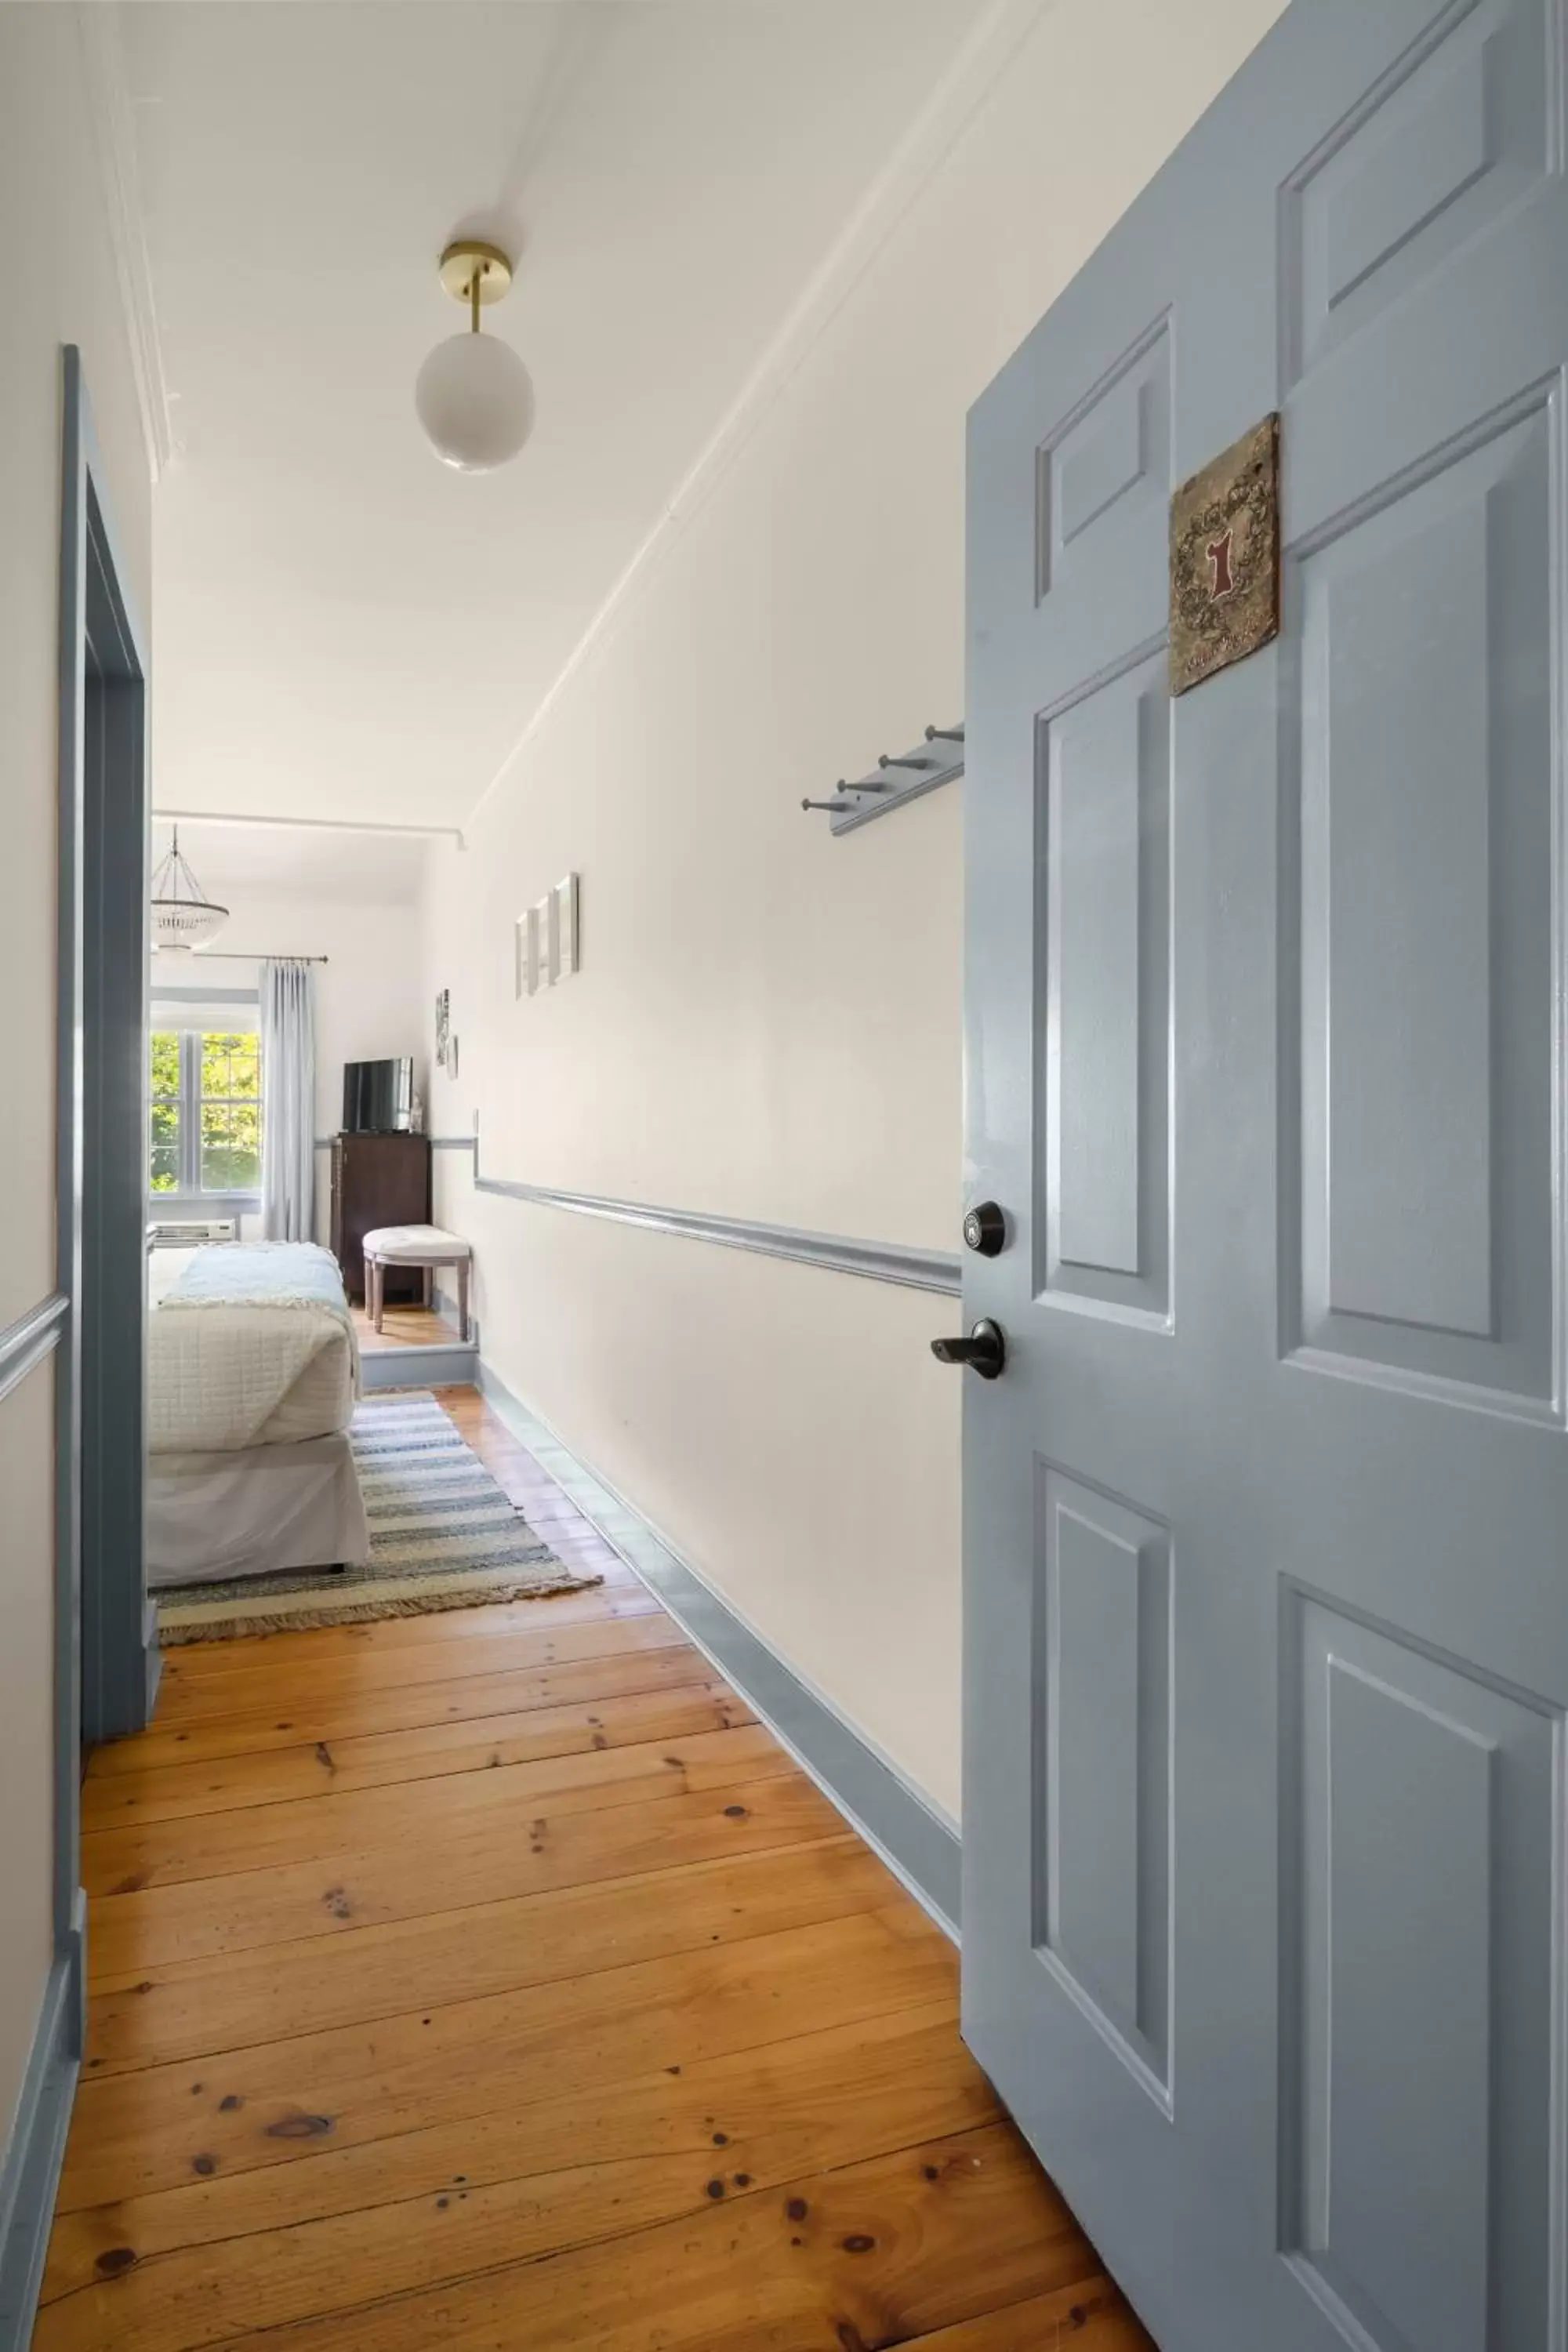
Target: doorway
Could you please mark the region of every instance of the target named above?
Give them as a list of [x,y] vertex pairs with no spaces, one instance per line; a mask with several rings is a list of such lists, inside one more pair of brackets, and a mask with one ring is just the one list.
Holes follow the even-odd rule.
[[158,1664],[155,1615],[147,1602],[143,1549],[146,1160],[148,803],[145,640],[128,597],[79,352],[64,351],[60,619],[58,1024],[58,1285],[70,1305],[68,1338],[58,1352],[58,1894],[68,1910],[77,1891],[77,1784],[81,1748],[142,1728],[151,1711]]

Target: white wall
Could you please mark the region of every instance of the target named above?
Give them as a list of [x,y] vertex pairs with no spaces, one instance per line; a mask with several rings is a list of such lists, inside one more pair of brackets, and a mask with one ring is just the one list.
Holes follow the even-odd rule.
[[[481,810],[465,853],[443,853],[431,872],[427,984],[450,986],[463,1055],[458,1087],[436,1077],[436,1128],[453,1132],[481,1108],[488,1172],[847,1234],[956,1249],[961,1200],[961,788],[950,788],[838,843],[797,803],[963,710],[963,433],[966,408],[1277,14],[1278,0],[1062,0],[1044,16],[711,489],[679,526]],[[928,1354],[952,1303],[474,1194],[447,1153],[440,1214],[473,1235],[485,1353],[500,1375],[651,1517],[710,1580],[942,1808],[959,1807],[959,1380]],[[584,971],[567,985],[521,1006],[511,1000],[510,926],[514,912],[572,866],[583,873]]]
[[[230,908],[229,919],[218,942],[279,955],[323,954],[329,961],[313,969],[316,1063],[316,1137],[331,1137],[341,1126],[345,1061],[413,1055],[416,1088],[428,1103],[428,1064],[434,1014],[426,1003],[416,907],[400,903],[363,903],[245,885],[243,835],[237,835],[225,865],[216,870],[192,856],[202,887]],[[153,996],[164,985],[256,989],[259,964],[194,955],[153,958]],[[324,1243],[328,1235],[328,1154],[317,1152],[317,1234]]]
[[[149,483],[85,93],[75,9],[23,5],[0,6],[0,803],[5,839],[0,867],[0,994],[13,1013],[5,1159],[0,1181],[0,1329],[44,1300],[54,1288],[57,663],[61,343],[80,345],[129,580],[145,625],[149,610]],[[0,1547],[0,2152],[6,2144],[51,1954],[53,1491],[52,1376],[41,1367],[0,1402],[0,1490],[5,1515]]]

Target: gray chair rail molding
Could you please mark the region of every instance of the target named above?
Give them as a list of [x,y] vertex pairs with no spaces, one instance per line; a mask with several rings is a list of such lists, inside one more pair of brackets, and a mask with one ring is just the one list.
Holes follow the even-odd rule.
[[826,1234],[763,1222],[673,1209],[475,1174],[475,1190],[542,1206],[602,1218],[689,1239],[794,1261],[829,1270],[945,1295],[958,1295],[962,1286],[961,1262],[956,1255]]
[[961,1295],[962,1263],[959,1255],[830,1234],[766,1222],[682,1210],[482,1175],[479,1167],[479,1136],[433,1138],[435,1148],[469,1148],[474,1151],[474,1190],[534,1205],[597,1217],[689,1239],[795,1261],[824,1269],[944,1295]]
[[4,1399],[58,1344],[69,1312],[69,1300],[63,1291],[56,1291],[0,1332],[0,1399]]
[[[472,1135],[432,1135],[428,1139],[433,1150],[461,1149],[472,1149],[475,1139]],[[318,1151],[330,1150],[334,1139],[331,1136],[320,1136],[313,1138],[313,1148]]]

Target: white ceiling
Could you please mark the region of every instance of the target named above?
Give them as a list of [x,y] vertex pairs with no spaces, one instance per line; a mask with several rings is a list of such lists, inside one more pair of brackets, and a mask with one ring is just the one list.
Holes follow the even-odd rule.
[[[982,14],[981,0],[136,0],[120,14],[152,284],[175,454],[154,495],[155,798],[163,806],[459,824],[481,794],[822,258]],[[536,382],[539,425],[521,458],[501,474],[467,478],[440,467],[422,442],[412,411],[412,383],[426,349],[463,323],[434,273],[441,246],[462,229],[495,236],[521,257],[513,297],[486,320],[522,354]]]
[[[181,821],[179,845],[208,898],[237,909],[237,921],[252,901],[326,902],[338,905],[412,906],[420,895],[426,845],[421,839],[301,828],[239,827]],[[171,828],[165,821],[154,820],[153,853],[154,866],[170,846]]]

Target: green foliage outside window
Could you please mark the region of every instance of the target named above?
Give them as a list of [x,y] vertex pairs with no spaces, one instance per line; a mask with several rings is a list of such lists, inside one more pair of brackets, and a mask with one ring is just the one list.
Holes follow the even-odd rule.
[[216,1193],[257,1192],[260,1180],[261,1084],[258,1038],[252,1033],[159,1031],[153,1034],[151,1048],[150,1185],[154,1193],[193,1189]]
[[206,1034],[201,1039],[200,1182],[203,1192],[251,1192],[258,1189],[260,1177],[260,1083],[258,1038],[254,1034]]
[[151,1189],[154,1193],[178,1191],[180,1175],[181,1094],[181,1039],[179,1032],[154,1032],[151,1041]]

